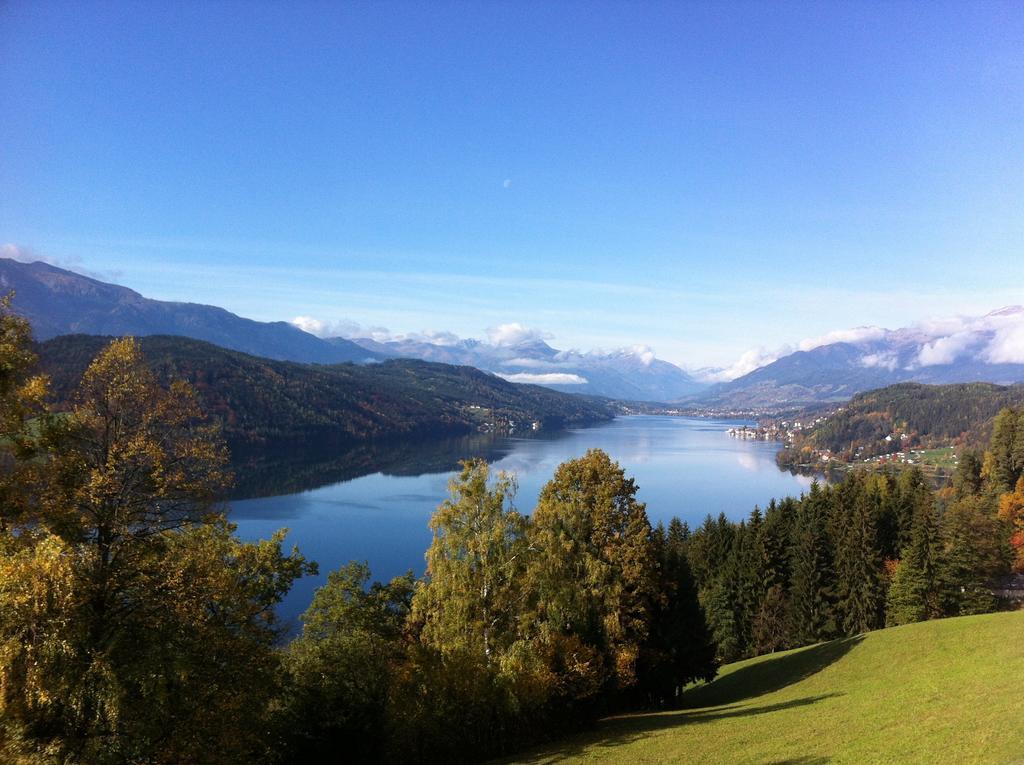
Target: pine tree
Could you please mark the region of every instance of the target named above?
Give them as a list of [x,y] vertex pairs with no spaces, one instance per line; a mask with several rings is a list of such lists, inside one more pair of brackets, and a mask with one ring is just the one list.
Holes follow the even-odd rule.
[[995,492],[999,494],[1012,491],[1024,468],[1024,434],[1020,433],[1022,429],[1021,414],[1016,409],[1008,408],[999,412],[993,423],[993,430],[986,459],[985,471]]
[[954,503],[943,515],[940,527],[943,550],[942,580],[946,598],[946,612],[950,615],[965,615],[983,613],[993,610],[996,604],[989,585],[991,580],[1005,573],[1009,568],[1010,550],[998,519],[992,516],[984,499],[980,497],[973,497]]
[[897,517],[897,530],[894,549],[898,554],[909,544],[917,509],[923,504],[929,504],[933,501],[932,493],[922,472],[916,467],[901,470],[896,481],[896,492],[895,501]]
[[915,514],[910,544],[905,548],[895,573],[888,593],[886,609],[886,625],[892,626],[936,618],[942,615],[942,596],[940,575],[941,551],[937,518],[931,503],[920,503]]
[[953,479],[953,487],[957,499],[977,495],[982,489],[982,472],[983,462],[981,457],[975,450],[965,450],[960,453],[956,470]]
[[725,564],[732,547],[736,527],[721,513],[716,520],[708,513],[699,529],[694,534],[688,549],[689,563],[697,584],[702,590]]
[[792,561],[791,620],[789,631],[795,645],[814,643],[833,638],[837,631],[835,612],[836,584],[831,540],[827,529],[827,497],[815,481],[809,494],[801,502],[796,515]]
[[653,535],[655,549],[660,565],[660,590],[663,596],[655,609],[647,651],[647,661],[642,681],[649,696],[661,703],[669,702],[677,698],[686,684],[695,680],[711,680],[717,671],[716,648],[699,601],[695,584],[688,562],[686,549],[690,536],[688,527],[677,518],[672,518],[667,533],[660,522]]
[[737,530],[731,563],[736,583],[735,623],[741,655],[747,656],[754,655],[754,622],[761,608],[766,591],[761,554],[761,536],[763,521],[759,508],[755,508],[748,521],[740,524]]
[[884,598],[881,560],[877,545],[877,534],[872,506],[866,494],[861,492],[853,499],[853,507],[847,512],[837,554],[837,575],[838,589],[837,608],[840,615],[840,626],[845,635],[855,635],[875,629],[882,625]]
[[734,661],[742,656],[742,648],[736,623],[735,605],[736,599],[736,581],[729,571],[722,571],[700,594],[700,604],[705,614],[712,639],[716,647],[718,660],[724,663]]

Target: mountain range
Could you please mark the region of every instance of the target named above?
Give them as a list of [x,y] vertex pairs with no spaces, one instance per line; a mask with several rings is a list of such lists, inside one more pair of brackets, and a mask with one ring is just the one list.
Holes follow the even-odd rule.
[[228,349],[276,360],[326,364],[349,362],[363,363],[395,358],[406,358],[477,367],[513,382],[539,384],[559,391],[641,401],[667,401],[690,395],[705,387],[677,366],[655,358],[649,349],[642,347],[606,353],[585,353],[557,350],[537,339],[496,344],[464,339],[448,345],[414,340],[378,342],[366,337],[355,341],[341,337],[321,338],[287,322],[261,322],[243,318],[218,307],[191,303],[151,300],[124,286],[111,284],[39,261],[30,263],[0,257],[0,293],[15,290],[14,309],[31,322],[36,339],[42,341],[65,334],[116,335],[178,335],[203,340]]
[[981,381],[1004,385],[1024,381],[1024,306],[1010,306],[980,317],[961,317],[924,323],[911,327],[893,330],[876,327],[862,327],[833,333],[825,338],[803,343],[803,347],[734,380],[716,385],[688,400],[706,406],[737,408],[768,408],[845,401],[860,392],[904,382],[947,384]]
[[707,387],[679,367],[657,358],[648,347],[639,346],[607,352],[564,351],[553,348],[542,339],[531,336],[516,338],[513,332],[512,336],[499,342],[488,342],[472,339],[451,340],[444,344],[413,339],[393,340],[382,342],[367,338],[353,338],[355,343],[381,356],[416,359],[474,366],[514,382],[538,384],[565,392],[595,395],[622,400],[664,402],[695,394]]
[[871,326],[833,332],[821,338],[805,341],[736,379],[709,385],[706,375],[692,374],[655,356],[647,346],[637,346],[608,352],[559,350],[518,325],[506,325],[486,341],[442,335],[437,337],[373,338],[320,337],[287,322],[257,322],[209,305],[151,300],[134,291],[45,263],[0,258],[0,292],[15,291],[14,309],[31,321],[37,341],[75,333],[98,335],[177,335],[203,340],[228,349],[274,360],[324,364],[410,359],[474,367],[512,382],[537,384],[563,392],[594,395],[626,401],[669,403],[707,411],[766,411],[846,400],[860,392],[903,382],[942,384],[981,381],[1005,385],[1024,381],[1024,306],[1011,306],[980,317],[961,317],[894,330]]

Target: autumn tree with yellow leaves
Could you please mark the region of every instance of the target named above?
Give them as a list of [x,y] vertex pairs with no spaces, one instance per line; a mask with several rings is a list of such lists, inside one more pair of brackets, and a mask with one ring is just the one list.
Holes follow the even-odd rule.
[[[282,632],[273,610],[295,579],[313,569],[299,554],[282,552],[283,532],[255,545],[240,542],[215,506],[230,482],[226,450],[215,429],[205,422],[187,385],[158,386],[133,339],[116,340],[89,366],[69,412],[28,418],[43,398],[44,380],[32,376],[28,326],[4,307],[0,319],[0,405],[6,437],[3,476],[6,524],[0,536],[0,754],[4,762],[216,762],[258,759],[267,745],[261,731],[278,675],[276,644]],[[26,464],[34,473],[31,489],[18,475]]]

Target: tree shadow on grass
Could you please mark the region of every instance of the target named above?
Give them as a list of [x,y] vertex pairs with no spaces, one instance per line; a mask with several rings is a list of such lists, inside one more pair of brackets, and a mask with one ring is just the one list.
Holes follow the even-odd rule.
[[[813,705],[825,699],[841,695],[833,693],[801,698],[775,704],[756,706],[730,705],[708,709],[659,712],[605,718],[598,723],[595,730],[583,733],[557,745],[529,755],[515,757],[507,762],[528,763],[556,763],[576,758],[585,752],[622,746],[644,738],[659,731],[682,726],[704,724],[724,719],[749,717]],[[827,758],[803,757],[770,762],[765,765],[816,765],[827,762]]]
[[689,708],[713,706],[734,703],[777,691],[804,680],[826,668],[844,656],[864,639],[861,635],[823,643],[776,656],[765,657],[718,678],[711,683],[690,689],[683,695],[682,706]]
[[[833,693],[803,697],[778,703],[757,706],[741,703],[795,684],[823,670],[849,652],[862,638],[856,637],[832,641],[793,652],[766,658],[740,668],[708,684],[685,692],[683,699],[684,709],[610,717],[599,722],[596,729],[576,736],[528,756],[515,758],[514,762],[553,763],[571,759],[588,750],[619,747],[665,729],[688,725],[697,725],[724,719],[749,717],[812,705],[841,694]],[[829,758],[805,756],[769,762],[764,765],[823,765]]]

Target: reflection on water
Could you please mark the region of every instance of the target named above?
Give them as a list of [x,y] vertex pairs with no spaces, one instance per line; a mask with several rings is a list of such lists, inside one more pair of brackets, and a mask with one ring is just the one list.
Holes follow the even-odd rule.
[[236,500],[291,494],[351,480],[375,473],[391,476],[415,476],[431,473],[451,472],[457,469],[460,461],[470,456],[481,457],[492,463],[501,459],[513,449],[511,439],[491,434],[478,434],[470,436],[422,440],[373,442],[353,448],[314,444],[301,448],[293,447],[283,451],[236,451],[233,455],[233,466],[236,476],[236,482],[230,498]]
[[541,488],[562,461],[583,455],[588,448],[603,448],[637,480],[639,498],[646,503],[652,522],[665,521],[676,515],[696,526],[706,514],[723,512],[735,520],[775,497],[798,494],[809,486],[812,479],[777,470],[774,459],[778,444],[729,438],[724,431],[736,422],[663,417],[624,417],[604,425],[532,438],[477,436],[431,442],[378,444],[344,452],[310,448],[304,453],[239,455],[238,478],[230,515],[244,538],[265,537],[283,525],[290,529],[289,542],[297,544],[306,556],[320,563],[321,576],[298,582],[281,611],[292,618],[307,607],[313,591],[333,569],[352,559],[368,560],[375,578],[386,579],[410,569],[421,574],[430,537],[427,521],[435,507],[448,496],[447,483],[461,458],[484,457],[497,469],[515,473],[519,484],[516,506],[529,513]]

